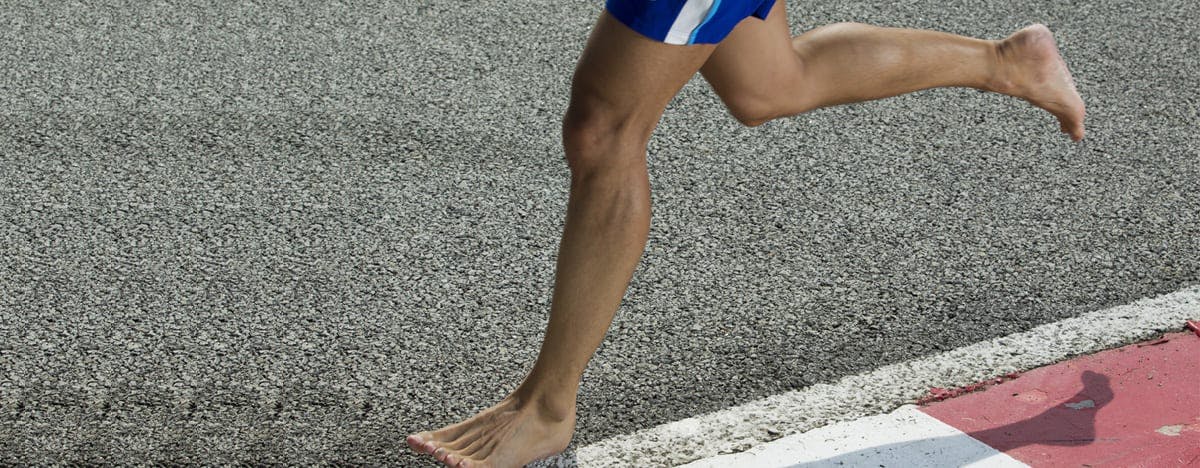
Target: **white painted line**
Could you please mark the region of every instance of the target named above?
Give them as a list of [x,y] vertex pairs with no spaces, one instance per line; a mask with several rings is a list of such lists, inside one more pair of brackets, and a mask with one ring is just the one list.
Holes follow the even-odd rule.
[[731,408],[613,437],[578,449],[574,458],[580,467],[634,466],[675,466],[720,454],[740,452],[770,440],[834,423],[887,412],[923,396],[930,387],[954,387],[976,382],[1009,372],[1022,371],[1056,362],[1075,355],[1089,353],[1146,339],[1158,333],[1179,329],[1186,320],[1200,318],[1200,286],[1193,286],[1177,292],[1079,316],[927,357],[882,367],[873,371],[843,378],[833,384],[819,384]]
[[1025,464],[920,411],[913,405],[904,405],[891,413],[873,416],[827,426],[782,438],[740,453],[722,455],[686,464],[684,468],[779,468],[799,466],[816,468],[871,467],[887,466],[914,467],[931,465],[982,468],[1029,468]]

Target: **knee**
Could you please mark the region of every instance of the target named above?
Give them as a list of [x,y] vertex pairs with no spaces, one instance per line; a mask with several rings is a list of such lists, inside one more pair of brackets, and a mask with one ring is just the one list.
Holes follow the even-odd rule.
[[775,108],[770,100],[751,95],[742,95],[727,100],[725,103],[730,114],[739,122],[748,127],[755,127],[764,123],[777,117]]
[[646,145],[655,125],[654,122],[645,122],[628,112],[622,112],[595,100],[573,98],[564,115],[562,125],[562,137],[566,161],[572,172],[586,171],[604,168],[618,167],[633,163],[644,163]]
[[807,88],[803,65],[798,63],[793,67],[779,70],[767,76],[762,76],[758,81],[724,93],[719,93],[731,116],[747,127],[755,127],[774,119],[798,114],[813,109]]

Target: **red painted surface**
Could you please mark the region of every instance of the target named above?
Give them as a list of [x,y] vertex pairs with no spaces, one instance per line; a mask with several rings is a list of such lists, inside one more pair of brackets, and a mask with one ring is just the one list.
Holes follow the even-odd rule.
[[1200,466],[1200,338],[1188,332],[1165,335],[1166,341],[1155,340],[1080,357],[1023,373],[1017,379],[927,406],[922,411],[1021,461],[1036,467],[1165,467]]

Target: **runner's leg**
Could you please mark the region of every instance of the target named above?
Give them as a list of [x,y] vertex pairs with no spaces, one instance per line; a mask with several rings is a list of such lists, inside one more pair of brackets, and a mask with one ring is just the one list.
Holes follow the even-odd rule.
[[468,466],[516,467],[566,449],[574,430],[576,394],[584,369],[605,335],[642,254],[649,231],[651,201],[645,156],[646,144],[668,102],[709,57],[714,45],[674,46],[651,40],[622,25],[606,12],[601,15],[578,64],[563,125],[564,150],[571,173],[570,195],[559,253],[548,329],[535,365],[520,386],[499,403],[462,422],[434,431],[409,436],[408,442],[414,449],[433,454],[451,467],[465,460]]
[[1084,136],[1084,106],[1058,53],[1052,34],[1042,25],[1029,26],[1001,41],[982,40],[933,31],[878,27],[853,23],[841,23],[820,27],[793,38],[789,33],[784,0],[778,0],[765,21],[751,18],[742,21],[718,47],[700,71],[736,117],[748,125],[756,125],[778,117],[793,115],[817,108],[883,98],[934,87],[961,86],[1002,93],[1022,98],[1056,115],[1062,130],[1078,141]]

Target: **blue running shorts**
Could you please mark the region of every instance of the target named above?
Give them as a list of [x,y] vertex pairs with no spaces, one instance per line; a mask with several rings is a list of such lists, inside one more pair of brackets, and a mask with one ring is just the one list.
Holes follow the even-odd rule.
[[751,16],[765,20],[776,0],[607,0],[606,7],[610,14],[630,28],[651,39],[670,44],[714,44],[723,40],[742,19]]

